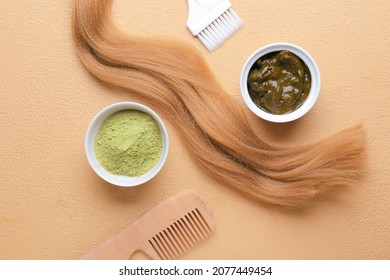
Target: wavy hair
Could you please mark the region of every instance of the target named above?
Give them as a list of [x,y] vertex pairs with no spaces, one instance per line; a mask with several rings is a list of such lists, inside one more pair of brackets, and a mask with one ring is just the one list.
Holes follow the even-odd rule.
[[114,25],[111,16],[112,0],[74,0],[72,29],[75,48],[83,64],[92,75],[105,83],[122,88],[150,103],[170,120],[188,149],[207,172],[218,180],[248,196],[266,204],[298,208],[307,206],[317,196],[331,189],[353,184],[360,176],[362,170],[363,132],[361,125],[352,127],[312,144],[290,147],[277,146],[267,142],[253,131],[244,116],[242,109],[233,98],[226,93],[214,76],[201,54],[191,45],[176,39],[162,39],[138,37],[125,34]]

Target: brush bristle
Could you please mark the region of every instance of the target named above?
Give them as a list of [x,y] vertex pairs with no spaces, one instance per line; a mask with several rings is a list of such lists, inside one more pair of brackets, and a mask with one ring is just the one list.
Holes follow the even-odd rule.
[[207,238],[213,231],[199,210],[196,208],[191,211],[157,234],[148,240],[150,245],[151,245],[161,259],[175,259],[185,253],[201,241]]
[[235,33],[239,29],[240,29],[243,23],[239,16],[231,8],[227,10],[220,16],[210,24],[201,32],[197,36],[200,40],[210,52],[214,50]]

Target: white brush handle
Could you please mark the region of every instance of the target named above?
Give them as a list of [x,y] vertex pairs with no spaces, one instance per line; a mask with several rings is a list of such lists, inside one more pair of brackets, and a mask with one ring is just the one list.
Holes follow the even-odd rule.
[[232,6],[231,2],[228,0],[188,0],[188,8],[189,8],[187,24],[186,24],[188,28],[194,36],[196,36],[211,23]]

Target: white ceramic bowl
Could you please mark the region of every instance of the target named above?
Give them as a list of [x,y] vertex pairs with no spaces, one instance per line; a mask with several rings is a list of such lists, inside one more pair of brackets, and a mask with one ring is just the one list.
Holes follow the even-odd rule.
[[[131,187],[140,185],[150,180],[157,175],[163,166],[166,160],[169,148],[168,134],[165,125],[158,115],[151,109],[141,104],[130,102],[121,102],[109,106],[100,111],[93,119],[88,128],[85,141],[85,148],[88,161],[94,171],[104,180],[112,184],[123,187]],[[146,173],[138,177],[131,177],[111,174],[102,167],[96,158],[94,146],[96,136],[101,126],[107,117],[119,111],[126,110],[129,109],[138,110],[149,114],[155,119],[159,126],[162,137],[162,152],[158,163],[150,170]]]
[[[261,118],[268,121],[278,123],[283,123],[293,121],[305,115],[314,105],[319,95],[320,89],[320,73],[316,62],[308,52],[299,46],[289,43],[274,43],[265,46],[255,51],[248,59],[245,63],[241,73],[240,86],[242,95],[246,104],[252,112]],[[247,86],[247,81],[250,70],[254,63],[261,57],[267,54],[278,51],[281,51],[286,50],[291,52],[298,56],[307,66],[310,72],[312,80],[311,84],[311,88],[308,96],[304,103],[300,107],[294,111],[286,114],[278,115],[266,112],[258,107],[256,105],[252,100],[249,94]]]

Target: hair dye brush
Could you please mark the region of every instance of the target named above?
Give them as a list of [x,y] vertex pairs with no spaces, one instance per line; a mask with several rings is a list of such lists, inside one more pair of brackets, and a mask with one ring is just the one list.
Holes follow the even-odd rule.
[[235,13],[231,7],[232,5],[229,0],[188,0],[189,13],[187,23],[186,25],[193,35],[198,37],[200,40],[210,52],[214,50],[237,31],[243,24],[243,23],[239,16]]

